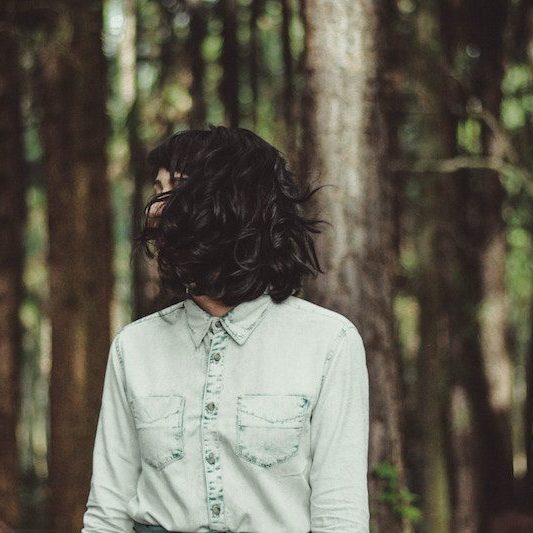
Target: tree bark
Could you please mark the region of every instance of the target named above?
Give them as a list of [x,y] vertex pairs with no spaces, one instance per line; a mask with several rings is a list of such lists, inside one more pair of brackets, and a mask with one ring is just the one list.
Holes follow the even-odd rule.
[[[124,0],[124,7],[125,26],[130,30],[126,32],[121,44],[121,56],[134,58],[129,62],[121,61],[120,80],[124,90],[123,96],[124,102],[128,107],[127,118],[127,134],[129,155],[128,162],[128,174],[133,183],[131,231],[132,243],[134,236],[138,234],[142,220],[147,186],[152,186],[146,162],[146,148],[140,136],[143,102],[139,89],[137,76],[138,70],[137,52],[142,38],[140,19],[136,0]],[[138,248],[133,255],[133,267],[131,283],[132,305],[131,320],[135,320],[158,309],[156,298],[158,283],[157,269],[153,262],[148,261]],[[168,57],[172,56],[162,52],[162,56]],[[164,67],[163,71],[168,72],[168,67]]]
[[294,90],[294,60],[292,54],[290,28],[292,20],[292,12],[290,0],[281,0],[282,14],[281,36],[283,60],[283,81],[284,85],[283,90],[283,112],[284,134],[284,145],[288,155],[291,160],[296,158],[296,120]]
[[202,51],[202,46],[207,34],[207,12],[201,0],[189,0],[188,7],[190,16],[189,37],[187,41],[187,46],[191,79],[189,90],[192,101],[192,106],[189,115],[189,127],[192,129],[203,129],[205,126],[207,111],[204,90],[205,68],[205,63]]
[[[420,448],[420,457],[417,463],[417,472],[420,482],[417,492],[422,493],[422,513],[424,517],[424,531],[439,533],[454,531],[453,492],[456,487],[461,496],[457,503],[461,520],[461,531],[472,531],[472,516],[466,512],[475,503],[475,493],[465,493],[467,488],[471,489],[468,457],[461,456],[456,442],[470,442],[470,435],[456,421],[463,406],[464,390],[452,386],[456,350],[464,346],[452,325],[462,305],[460,299],[455,302],[459,307],[455,307],[449,303],[460,291],[455,278],[458,239],[462,231],[460,221],[461,211],[456,207],[458,199],[458,173],[450,174],[427,172],[411,178],[421,192],[410,207],[413,221],[411,231],[415,245],[417,261],[416,283],[414,290],[419,306],[419,320],[418,329],[420,340],[416,362],[418,394],[414,436],[410,435],[410,448]],[[407,71],[424,91],[416,95],[413,127],[418,131],[420,158],[441,159],[454,157],[457,153],[456,132],[458,119],[450,111],[457,103],[457,95],[453,83],[448,74],[453,64],[453,37],[450,32],[451,14],[444,2],[437,6],[427,5],[418,12],[416,42],[411,45],[419,52],[407,65]],[[458,473],[450,467],[456,454]],[[459,487],[454,486],[454,479],[458,479]]]
[[326,272],[319,282],[309,281],[304,287],[307,298],[327,307],[337,309],[354,321],[360,331],[366,347],[370,382],[369,486],[372,528],[376,531],[401,531],[406,525],[391,508],[378,499],[385,486],[373,473],[378,463],[389,462],[397,469],[400,486],[404,485],[401,421],[400,366],[392,304],[394,272],[394,231],[392,227],[391,179],[387,170],[388,146],[382,106],[383,68],[382,2],[363,0],[357,2],[308,0],[304,2],[306,86],[304,96],[302,170],[307,180],[317,171],[321,182],[333,185],[333,190],[322,189],[312,197],[311,214],[327,220],[333,225],[316,238],[318,256]]
[[49,471],[51,528],[55,531],[79,531],[87,499],[92,465],[92,452],[101,398],[106,359],[110,342],[110,306],[113,284],[111,219],[109,185],[106,174],[106,144],[108,136],[108,121],[106,111],[107,79],[105,58],[102,49],[102,2],[98,0],[88,1],[57,1],[43,7],[43,41],[38,48],[40,86],[35,90],[42,107],[41,132],[47,181],[49,244],[49,311],[52,327],[52,362],[50,388],[50,418]]
[[15,17],[16,1],[10,0],[0,3],[0,47],[4,55],[0,65],[0,155],[2,163],[0,167],[0,180],[2,187],[0,198],[0,217],[2,224],[0,235],[0,340],[0,424],[2,435],[0,439],[0,520],[13,528],[20,527],[22,518],[20,497],[21,491],[21,476],[18,457],[18,444],[16,432],[20,411],[20,390],[22,338],[22,325],[19,318],[19,312],[24,294],[23,274],[24,268],[24,233],[27,209],[25,199],[28,169],[24,158],[23,127],[21,108],[21,85]]
[[[521,504],[527,509],[530,503],[533,499],[533,405],[533,327],[530,335],[526,357],[526,396],[524,404],[524,435],[525,441],[524,445],[527,464],[527,468],[524,481],[523,491]],[[530,317],[533,317],[533,300],[530,306]]]
[[220,15],[223,24],[222,37],[223,41],[219,60],[222,71],[222,77],[219,88],[219,93],[221,101],[224,107],[226,125],[230,127],[238,127],[240,120],[239,89],[239,46],[237,34],[238,26],[238,20],[237,15],[238,5],[237,0],[220,0],[219,5]]
[[[157,97],[159,101],[159,109],[157,113],[157,117],[163,129],[163,137],[171,135],[174,131],[178,123],[182,123],[186,119],[168,96],[170,87],[181,84],[181,77],[186,61],[184,56],[186,48],[185,43],[180,37],[175,29],[176,14],[178,9],[184,9],[184,3],[176,3],[159,2],[160,21],[163,37],[160,49],[160,69],[157,84]],[[142,17],[142,10],[138,14]]]
[[259,87],[260,73],[261,44],[260,33],[258,29],[258,21],[264,9],[264,4],[265,0],[251,0],[250,9],[250,18],[249,25],[250,37],[248,54],[249,56],[249,67],[250,87],[252,96],[251,113],[252,127],[255,128],[258,126]]
[[[481,366],[486,382],[485,389],[471,389],[472,394],[478,396],[476,403],[480,406],[477,417],[478,429],[477,442],[478,478],[481,495],[480,507],[481,527],[486,529],[492,517],[500,513],[510,510],[513,500],[513,469],[511,421],[512,393],[512,370],[507,341],[508,298],[505,283],[506,229],[502,214],[502,209],[505,193],[498,173],[492,170],[485,170],[472,175],[471,182],[475,188],[471,210],[477,214],[474,230],[475,238],[471,244],[479,253],[479,274],[481,285],[478,316],[481,346]],[[476,0],[465,5],[466,14],[465,41],[476,47],[479,56],[472,68],[469,81],[474,96],[478,98],[482,106],[481,141],[483,155],[494,157],[501,156],[503,147],[493,129],[499,120],[502,95],[501,86],[504,70],[504,33],[509,9],[508,0],[497,0],[488,11],[484,2]]]

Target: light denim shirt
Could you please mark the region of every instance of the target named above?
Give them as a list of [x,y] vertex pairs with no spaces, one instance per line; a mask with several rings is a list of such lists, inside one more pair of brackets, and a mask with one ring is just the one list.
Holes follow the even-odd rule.
[[187,532],[228,531],[242,533],[365,533],[369,531],[367,468],[369,417],[369,387],[364,345],[356,326],[342,314],[294,296],[277,305],[266,292],[253,300],[241,303],[221,317],[212,316],[190,298],[125,325],[112,339],[94,448],[92,477],[82,533],[132,532],[133,519],[144,524],[157,524],[170,531]]

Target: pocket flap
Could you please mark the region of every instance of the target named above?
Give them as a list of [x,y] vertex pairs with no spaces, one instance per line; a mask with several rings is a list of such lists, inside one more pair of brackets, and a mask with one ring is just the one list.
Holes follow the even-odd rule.
[[281,424],[293,421],[299,422],[302,417],[307,411],[310,401],[310,397],[302,394],[244,394],[237,397],[237,406],[240,417],[240,422],[244,425],[251,424],[255,424],[259,425],[262,421],[272,424],[279,423]]
[[153,396],[148,396],[134,397],[132,400],[133,413],[136,420],[143,424],[152,424],[158,421],[166,425],[172,424],[177,426],[181,425],[182,416],[185,400],[184,396],[175,394],[177,395]]

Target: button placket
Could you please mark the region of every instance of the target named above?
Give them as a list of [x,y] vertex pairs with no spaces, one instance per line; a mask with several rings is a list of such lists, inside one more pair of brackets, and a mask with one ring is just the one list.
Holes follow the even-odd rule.
[[216,530],[226,530],[225,520],[223,488],[222,467],[219,460],[220,454],[218,434],[216,430],[216,425],[220,395],[222,390],[223,371],[223,359],[222,355],[229,335],[223,330],[221,321],[217,319],[210,324],[211,340],[207,360],[207,369],[204,390],[202,423],[202,438],[204,459],[204,469],[206,480],[208,511],[210,526]]

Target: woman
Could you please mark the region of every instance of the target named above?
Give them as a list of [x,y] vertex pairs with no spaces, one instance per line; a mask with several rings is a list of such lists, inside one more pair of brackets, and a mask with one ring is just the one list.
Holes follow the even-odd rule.
[[94,449],[92,481],[84,521],[83,533],[223,531],[265,533],[369,532],[367,477],[368,426],[368,378],[364,346],[356,326],[345,316],[297,297],[304,275],[321,272],[311,237],[320,221],[303,217],[302,205],[317,189],[300,193],[283,154],[248,129],[209,126],[208,130],[182,131],[171,136],[149,154],[149,160],[157,173],[156,194],[147,205],[145,223],[137,241],[158,264],[162,286],[175,302],[161,310],[125,325],[115,336],[111,344]]

